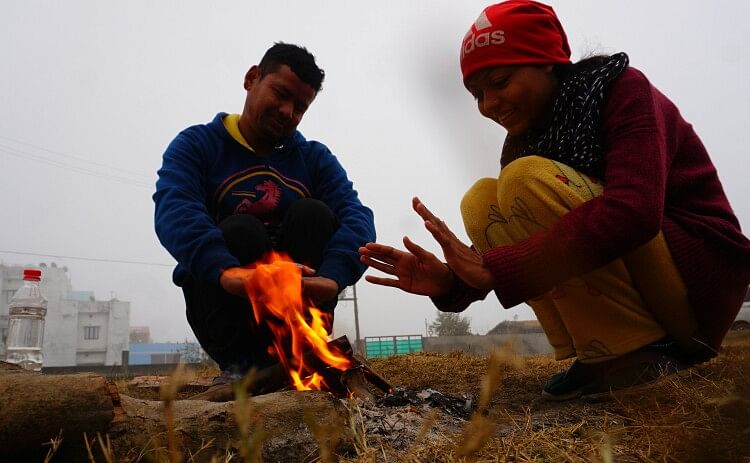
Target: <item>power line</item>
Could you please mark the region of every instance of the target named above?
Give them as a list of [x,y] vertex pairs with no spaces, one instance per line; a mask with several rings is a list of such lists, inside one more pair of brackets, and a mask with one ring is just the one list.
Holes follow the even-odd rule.
[[104,179],[149,189],[153,188],[153,185],[143,182],[114,175],[98,172],[49,159],[35,154],[22,151],[15,148],[4,145],[0,145],[0,152],[16,157],[34,161],[71,171]]
[[36,154],[23,151],[4,145],[0,145],[0,151],[12,156],[35,161],[55,167],[61,168],[75,172],[111,180],[136,186],[152,188],[152,185],[141,181],[95,171],[80,167],[71,165],[60,161],[52,160]]
[[2,135],[0,135],[0,139],[2,139],[52,154],[76,160],[82,162],[101,167],[103,167],[124,173],[141,177],[145,179],[151,179],[151,176],[138,171],[131,170],[112,166],[107,164],[101,163],[88,159],[67,154],[29,143]]
[[34,253],[18,251],[0,250],[0,253],[8,254],[23,255],[42,257],[50,257],[54,258],[87,261],[112,263],[127,264],[156,266],[167,267],[174,267],[175,264],[158,263],[142,261],[133,261],[114,259],[91,258],[74,256],[70,256],[51,254],[46,254]]

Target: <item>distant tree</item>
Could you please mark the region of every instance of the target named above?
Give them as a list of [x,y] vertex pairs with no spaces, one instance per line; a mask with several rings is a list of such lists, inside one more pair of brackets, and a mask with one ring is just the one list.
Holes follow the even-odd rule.
[[187,339],[178,350],[180,356],[180,360],[185,363],[201,363],[211,360],[198,343]]
[[429,334],[440,336],[460,336],[471,335],[470,328],[470,318],[460,316],[456,313],[446,312],[438,312],[438,313],[435,319],[429,326]]

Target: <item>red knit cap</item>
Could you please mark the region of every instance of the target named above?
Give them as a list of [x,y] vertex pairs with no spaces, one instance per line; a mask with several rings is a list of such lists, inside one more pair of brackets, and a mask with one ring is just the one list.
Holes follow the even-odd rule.
[[570,63],[570,50],[566,35],[552,7],[535,1],[527,0],[510,0],[486,7],[463,39],[461,51],[461,68],[464,80],[474,72],[485,68],[504,65],[529,64]]

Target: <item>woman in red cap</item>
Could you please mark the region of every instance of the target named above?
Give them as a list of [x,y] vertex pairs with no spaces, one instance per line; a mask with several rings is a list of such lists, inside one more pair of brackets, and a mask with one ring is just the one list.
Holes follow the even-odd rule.
[[500,177],[479,179],[465,195],[460,208],[472,248],[464,244],[415,197],[412,205],[443,250],[446,263],[404,237],[406,252],[373,242],[360,249],[361,261],[392,277],[367,276],[368,281],[431,297],[441,311],[460,311],[492,290],[506,309],[525,302],[532,307],[554,349],[556,359],[576,358],[569,370],[555,375],[543,387],[543,396],[556,400],[599,395],[645,382],[714,357],[743,300],[750,277],[750,242],[741,232],[704,145],[673,103],[653,86],[641,72],[629,66],[627,55],[597,56],[572,64],[566,35],[552,8],[534,1],[512,0],[487,7],[465,35],[461,50],[461,68],[465,86],[476,99],[480,113],[505,128],[508,133],[502,149]]

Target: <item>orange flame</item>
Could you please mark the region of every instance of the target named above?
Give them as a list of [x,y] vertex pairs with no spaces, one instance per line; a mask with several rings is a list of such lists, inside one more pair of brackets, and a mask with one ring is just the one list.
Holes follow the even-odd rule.
[[352,367],[352,361],[340,352],[331,351],[327,342],[332,317],[304,300],[302,293],[302,273],[300,267],[286,255],[272,251],[265,256],[262,263],[255,264],[253,268],[241,268],[229,270],[244,280],[247,293],[252,305],[256,322],[260,326],[268,326],[273,336],[273,346],[269,346],[269,353],[283,365],[289,375],[292,386],[299,390],[326,390],[327,386],[321,374],[305,363],[304,354],[312,352],[322,363],[340,370],[345,370]]

